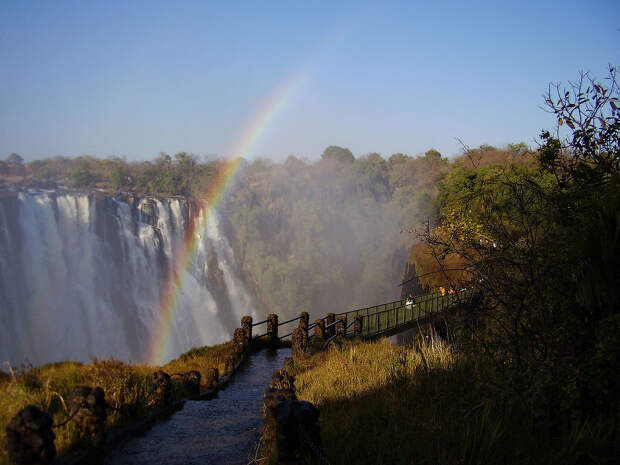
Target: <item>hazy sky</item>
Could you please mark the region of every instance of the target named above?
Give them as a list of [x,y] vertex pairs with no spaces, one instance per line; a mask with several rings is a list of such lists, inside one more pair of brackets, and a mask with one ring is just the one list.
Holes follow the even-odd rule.
[[297,1],[199,2],[119,1],[45,1],[5,0],[0,3],[0,158],[17,151],[27,160],[57,155],[120,155],[132,159],[150,158],[158,153],[186,151],[201,155],[228,155],[272,95],[295,76],[298,83],[266,124],[257,126],[255,143],[248,144],[245,157],[270,156],[278,159],[291,154],[315,159],[328,144],[346,146],[357,156],[371,152],[420,154],[433,146],[447,156],[459,152],[458,137],[470,146],[524,141],[532,145],[541,128],[552,126],[552,119],[539,108],[548,83],[575,79],[581,69],[603,77],[608,63],[620,65],[620,1],[433,1],[373,2]]

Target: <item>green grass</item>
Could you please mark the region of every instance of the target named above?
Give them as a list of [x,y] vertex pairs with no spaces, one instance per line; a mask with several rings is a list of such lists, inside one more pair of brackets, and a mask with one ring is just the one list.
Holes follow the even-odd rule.
[[[232,350],[232,342],[215,346],[193,349],[174,360],[160,367],[145,365],[130,365],[118,360],[94,360],[89,363],[82,363],[69,361],[43,365],[38,367],[24,366],[9,373],[0,372],[0,465],[8,464],[8,454],[6,448],[6,426],[14,415],[26,405],[35,405],[53,416],[55,425],[67,418],[66,407],[67,398],[74,387],[80,385],[99,386],[104,389],[106,400],[114,407],[108,411],[106,427],[110,429],[138,420],[146,415],[153,408],[151,396],[150,375],[159,368],[171,374],[197,370],[204,376],[204,371],[208,368],[216,367],[223,373],[225,356]],[[79,438],[73,422],[69,422],[65,427],[55,428],[57,453],[59,457],[79,444]],[[173,392],[175,398],[182,398],[185,393],[181,387],[175,385]],[[181,379],[173,376],[173,381]]]
[[576,426],[567,425],[565,430],[551,434],[542,424],[533,424],[519,402],[483,388],[477,380],[486,376],[476,361],[467,359],[454,352],[445,344],[437,342],[419,347],[398,347],[385,342],[369,343],[354,341],[316,354],[304,362],[293,364],[298,398],[314,403],[320,410],[321,434],[325,451],[331,464],[428,464],[611,463],[609,425],[584,422]]

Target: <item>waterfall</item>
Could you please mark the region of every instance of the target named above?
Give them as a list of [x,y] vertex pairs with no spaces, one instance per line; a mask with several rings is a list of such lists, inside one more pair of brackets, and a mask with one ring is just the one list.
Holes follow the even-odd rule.
[[183,199],[128,198],[124,200],[98,193],[20,191],[0,193],[0,362],[21,363],[27,360],[36,365],[48,362],[108,357],[137,362],[145,362],[162,306],[163,292],[186,243],[192,239],[196,241],[196,252],[187,266],[181,269],[180,288],[172,289],[176,296],[173,322],[169,329],[169,360],[192,348],[227,341],[244,314],[256,316],[250,295],[235,269],[234,254],[217,215],[211,214],[203,231],[193,230],[192,225],[199,224],[208,211]]

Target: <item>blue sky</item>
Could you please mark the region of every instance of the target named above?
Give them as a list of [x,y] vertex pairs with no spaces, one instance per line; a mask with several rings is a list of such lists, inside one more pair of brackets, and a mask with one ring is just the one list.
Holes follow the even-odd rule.
[[532,145],[541,128],[551,128],[553,119],[539,108],[548,83],[576,79],[580,70],[589,70],[596,76],[604,76],[608,63],[620,65],[620,1],[416,2],[253,1],[249,2],[67,1],[4,1],[0,7],[0,159],[15,151],[28,160],[58,155],[121,155],[130,160],[151,158],[161,152],[173,153],[182,151],[211,156],[225,156],[271,93],[296,74],[304,79],[245,157],[269,156],[280,160],[290,154],[315,159],[328,144],[348,147],[358,156],[375,151],[387,156],[398,151],[416,156],[432,147],[450,157],[460,151],[459,138],[470,147],[524,141]]

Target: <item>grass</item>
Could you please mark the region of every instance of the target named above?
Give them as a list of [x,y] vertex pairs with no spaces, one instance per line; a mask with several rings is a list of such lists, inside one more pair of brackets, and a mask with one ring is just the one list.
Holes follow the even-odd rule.
[[[203,374],[207,368],[217,367],[222,374],[225,356],[232,350],[232,342],[215,346],[193,349],[178,358],[160,367],[145,365],[131,365],[118,360],[94,360],[89,363],[63,362],[48,364],[37,367],[25,365],[17,369],[11,368],[11,374],[0,372],[0,465],[9,464],[6,446],[6,426],[17,412],[27,405],[35,405],[54,416],[54,424],[61,423],[67,416],[67,399],[72,390],[79,385],[99,386],[104,389],[106,400],[114,407],[108,411],[106,427],[110,429],[138,420],[152,410],[150,375],[159,368],[171,374],[197,370]],[[80,444],[80,438],[73,422],[69,422],[66,426],[55,429],[57,454],[61,456]],[[185,393],[181,386],[176,385],[172,392],[176,399],[183,397]],[[173,376],[173,381],[181,379]]]
[[484,388],[478,382],[481,368],[475,362],[457,354],[444,343],[435,341],[416,347],[398,347],[386,342],[367,343],[354,340],[317,354],[292,366],[298,398],[312,402],[320,409],[321,434],[325,452],[330,464],[426,464],[611,463],[609,425],[585,423],[576,426],[568,424],[565,431],[552,434],[542,425],[532,424],[520,403]]

